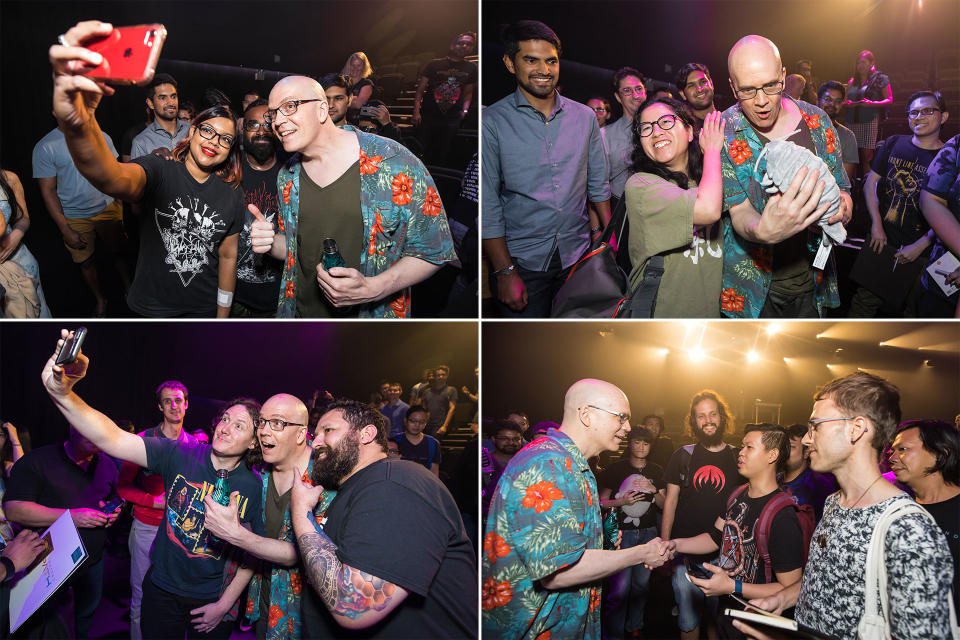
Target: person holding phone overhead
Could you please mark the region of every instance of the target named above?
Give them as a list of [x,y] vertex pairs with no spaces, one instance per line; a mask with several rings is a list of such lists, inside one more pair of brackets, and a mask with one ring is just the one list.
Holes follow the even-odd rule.
[[146,317],[228,317],[235,287],[238,235],[243,223],[243,193],[240,187],[241,168],[235,115],[228,106],[214,106],[198,114],[191,123],[189,135],[174,147],[171,161],[150,155],[125,163],[117,162],[105,144],[94,113],[103,95],[112,95],[115,89],[84,75],[102,62],[103,56],[82,46],[114,32],[111,24],[88,20],[72,27],[48,52],[54,71],[53,111],[78,170],[99,191],[122,200],[140,203],[145,216],[152,218],[141,224],[140,252],[134,280],[126,303],[135,314]]

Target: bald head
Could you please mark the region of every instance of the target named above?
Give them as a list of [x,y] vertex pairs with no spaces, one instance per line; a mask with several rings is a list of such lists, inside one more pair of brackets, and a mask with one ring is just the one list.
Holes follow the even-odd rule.
[[778,71],[783,67],[779,51],[775,44],[767,38],[755,35],[749,35],[742,38],[733,46],[728,55],[728,71],[731,78],[736,82],[739,76],[751,71],[765,71],[772,68]]
[[305,76],[292,75],[282,78],[273,88],[270,93],[270,106],[277,107],[274,103],[284,99],[292,98],[297,99],[319,98],[325,100],[326,97],[321,84],[312,78]]
[[297,397],[289,394],[281,393],[270,397],[263,405],[261,409],[261,415],[267,418],[281,417],[287,421],[306,425],[309,417],[309,411],[305,404]]
[[607,382],[595,379],[583,379],[574,383],[566,392],[564,403],[563,421],[565,425],[577,419],[579,408],[588,405],[596,405],[602,407],[608,407],[619,405],[627,400],[625,393],[615,385]]

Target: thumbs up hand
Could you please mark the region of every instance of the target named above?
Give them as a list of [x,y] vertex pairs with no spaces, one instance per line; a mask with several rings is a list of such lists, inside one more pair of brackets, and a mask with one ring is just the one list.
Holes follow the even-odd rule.
[[259,254],[269,253],[272,249],[276,233],[275,232],[273,223],[268,221],[255,205],[249,203],[248,208],[255,219],[250,228],[250,239],[253,252]]

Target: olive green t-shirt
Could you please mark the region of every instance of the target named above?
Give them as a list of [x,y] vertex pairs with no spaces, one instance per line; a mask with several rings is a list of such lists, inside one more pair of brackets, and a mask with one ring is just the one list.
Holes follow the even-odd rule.
[[694,181],[687,190],[656,175],[640,172],[628,179],[625,188],[626,205],[630,228],[629,239],[629,254],[635,273],[646,268],[651,256],[664,254],[664,272],[657,295],[654,317],[667,318],[714,318],[720,316],[720,296],[722,280],[722,238],[719,224],[694,227],[693,211],[698,192]]
[[312,181],[305,171],[300,171],[300,205],[298,221],[298,238],[297,298],[296,303],[298,317],[356,317],[359,311],[349,308],[338,309],[329,302],[317,283],[317,266],[320,262],[323,251],[323,241],[326,237],[335,239],[347,267],[359,269],[363,240],[363,230],[360,200],[361,190],[359,160],[327,187],[320,187]]
[[[815,286],[812,258],[807,247],[808,232],[800,232],[780,242],[772,247],[772,277],[770,289],[778,293],[796,297],[813,291]],[[816,154],[816,150],[808,127],[802,118],[798,126],[799,131],[784,138]],[[765,145],[770,141],[757,131],[758,139]]]
[[[264,537],[271,539],[279,539],[285,516],[289,509],[291,493],[290,489],[280,497],[274,481],[272,472],[269,478],[264,507]],[[260,608],[261,616],[269,616],[270,602],[270,582],[269,571],[261,582],[260,597]]]

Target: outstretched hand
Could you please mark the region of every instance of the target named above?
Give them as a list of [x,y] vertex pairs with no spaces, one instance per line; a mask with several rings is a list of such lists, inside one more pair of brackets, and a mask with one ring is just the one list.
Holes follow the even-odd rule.
[[85,376],[89,361],[87,357],[81,351],[74,362],[63,365],[56,365],[55,361],[66,339],[72,336],[73,332],[61,328],[61,338],[57,343],[57,347],[46,363],[41,374],[42,383],[50,395],[62,397],[68,395],[75,384]]
[[718,111],[713,111],[705,116],[703,126],[699,134],[699,144],[703,152],[714,151],[719,151],[723,145],[723,135],[726,122],[722,117],[722,112]]
[[98,37],[109,35],[114,28],[111,24],[93,20],[78,23],[64,34],[63,39],[66,44],[55,44],[49,48],[49,58],[53,68],[54,78],[53,113],[61,125],[74,129],[78,129],[91,119],[94,111],[103,95],[112,95],[115,91],[106,84],[95,81],[83,75],[102,63],[103,59],[99,53],[86,49],[83,45]]
[[232,543],[238,531],[242,529],[239,520],[239,492],[235,491],[230,494],[230,501],[226,507],[213,500],[212,494],[208,494],[204,499],[204,528],[223,540]]
[[688,574],[690,580],[693,584],[701,589],[705,595],[710,596],[724,595],[733,593],[734,589],[734,581],[724,570],[717,566],[704,562],[702,566],[713,574],[709,579],[703,579]]

